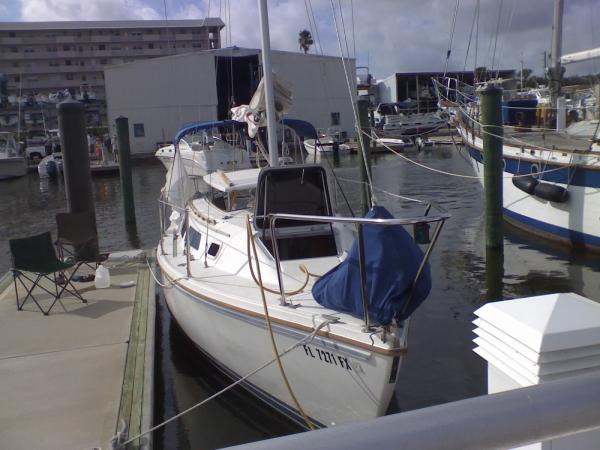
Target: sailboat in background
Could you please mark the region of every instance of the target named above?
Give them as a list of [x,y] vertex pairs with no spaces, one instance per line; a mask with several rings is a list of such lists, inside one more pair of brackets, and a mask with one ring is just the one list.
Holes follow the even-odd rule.
[[[567,245],[600,251],[600,227],[597,222],[600,215],[600,144],[599,121],[586,129],[594,131],[587,136],[577,136],[565,130],[566,105],[560,98],[562,20],[563,0],[555,0],[555,14],[553,30],[553,53],[554,63],[552,79],[559,80],[551,88],[555,108],[553,116],[558,129],[536,128],[537,100],[533,97],[523,102],[522,98],[503,104],[504,130],[503,157],[504,161],[503,184],[503,206],[505,220],[532,233]],[[483,183],[483,131],[480,122],[478,90],[455,79],[445,79],[440,81],[435,80],[441,107],[450,110],[456,119],[456,126],[468,150],[473,167]],[[481,85],[480,89],[489,84],[502,86],[502,80],[490,80]],[[516,98],[516,92],[504,90],[504,99]]]
[[[201,176],[217,170],[232,170],[248,168],[252,168],[250,151],[245,147],[245,140],[241,125],[235,121],[229,120],[225,121],[205,122],[189,124],[178,131],[176,138],[178,142],[178,150],[188,175],[195,176]],[[174,161],[175,145],[171,144],[160,148],[156,151],[155,155],[163,164],[169,170]]]
[[22,177],[27,173],[27,165],[25,157],[18,151],[17,145],[13,133],[7,132],[0,132],[0,180],[4,180]]
[[[271,167],[212,172],[200,178],[188,175],[180,147],[180,135],[174,141],[174,156],[160,202],[161,236],[157,251],[157,261],[166,284],[164,291],[170,312],[191,340],[225,373],[263,401],[306,428],[330,426],[384,415],[396,386],[398,371],[407,348],[409,316],[428,295],[432,279],[427,261],[448,214],[434,205],[419,203],[410,217],[394,218],[383,208],[376,205],[366,218],[339,217],[330,190],[329,175],[321,165],[282,165],[275,124],[277,114],[271,78],[266,0],[259,1],[263,42],[264,91],[257,94],[263,100],[252,103],[247,115],[255,126],[268,125],[268,144],[264,148]],[[288,128],[303,139],[317,139],[316,129],[304,121],[287,121]],[[424,251],[403,226],[418,227]],[[433,235],[430,239],[421,232],[434,225]]]

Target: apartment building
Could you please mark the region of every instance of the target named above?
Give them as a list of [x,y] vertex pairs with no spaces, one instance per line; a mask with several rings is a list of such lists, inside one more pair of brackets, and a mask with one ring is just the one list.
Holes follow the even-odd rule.
[[220,48],[220,30],[225,26],[220,18],[207,18],[202,20],[178,20],[38,22],[0,22],[0,92],[0,115],[0,130],[27,132],[31,134],[58,127],[56,104],[69,96],[82,101],[86,104],[86,123],[89,128],[107,128],[107,110],[104,77],[104,69],[110,66],[134,61],[196,51]]

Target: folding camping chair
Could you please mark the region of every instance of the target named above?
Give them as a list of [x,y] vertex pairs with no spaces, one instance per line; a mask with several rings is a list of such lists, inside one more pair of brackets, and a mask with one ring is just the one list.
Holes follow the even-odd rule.
[[57,246],[60,259],[64,261],[67,254],[76,260],[77,266],[74,271],[75,272],[83,263],[95,271],[98,263],[102,261],[105,257],[99,253],[94,211],[87,211],[79,213],[60,213],[56,214],[57,233],[56,247]]
[[[9,244],[13,265],[12,269],[18,310],[22,310],[24,304],[29,298],[33,300],[43,314],[47,315],[65,291],[82,301],[83,303],[87,303],[70,281],[75,271],[69,277],[65,271],[73,267],[75,263],[66,263],[57,258],[50,231],[34,236],[9,240]],[[55,298],[49,308],[45,311],[32,292],[38,287]],[[22,302],[20,302],[17,285],[18,279],[27,293]],[[41,284],[42,280],[47,280],[55,286],[55,293]],[[60,285],[57,279],[57,273],[62,274],[64,278],[64,285]],[[24,279],[32,283],[29,288]]]

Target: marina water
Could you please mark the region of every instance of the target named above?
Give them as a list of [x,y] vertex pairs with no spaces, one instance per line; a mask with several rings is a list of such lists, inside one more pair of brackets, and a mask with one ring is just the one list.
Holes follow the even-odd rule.
[[[409,353],[400,372],[400,380],[389,412],[404,411],[479,395],[486,393],[485,363],[472,352],[472,312],[485,302],[485,270],[482,190],[477,180],[438,174],[409,163],[395,155],[386,154],[373,157],[373,180],[377,188],[396,194],[439,203],[453,215],[443,230],[432,257],[433,288],[429,298],[412,317],[409,341]],[[174,422],[153,435],[157,449],[215,448],[297,432],[299,428],[265,407],[241,389],[235,388],[217,399]],[[572,291],[599,301],[600,255],[572,253],[505,225],[505,256],[504,297],[509,298]],[[172,320],[159,292],[155,384],[155,421],[159,422],[191,406],[229,384],[203,357]],[[148,161],[134,167],[133,177],[138,228],[127,230],[122,212],[122,202],[118,177],[98,177],[93,183],[101,251],[154,247],[159,239],[157,198],[164,181],[165,170],[158,162]],[[36,173],[0,184],[0,231],[4,237],[0,245],[0,269],[3,273],[11,267],[7,239],[55,230],[55,213],[67,210],[63,182],[40,181]],[[473,175],[471,167],[454,148],[438,146],[428,151],[408,154],[413,160],[436,169],[459,174]],[[357,211],[360,197],[355,155],[321,161],[336,172],[352,207]],[[379,202],[395,213],[401,212],[406,202],[376,190]]]

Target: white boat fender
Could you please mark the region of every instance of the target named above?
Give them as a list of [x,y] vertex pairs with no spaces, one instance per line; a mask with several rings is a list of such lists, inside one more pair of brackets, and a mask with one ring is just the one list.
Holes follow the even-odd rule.
[[136,285],[135,281],[130,280],[130,281],[121,282],[119,285],[119,287],[124,288],[132,287]]
[[569,198],[569,192],[567,189],[557,185],[543,182],[538,182],[534,189],[534,195],[539,198],[553,202],[560,203],[565,203]]
[[530,175],[525,176],[513,176],[512,181],[514,186],[526,193],[532,195],[534,194],[534,190],[539,182],[537,179]]

